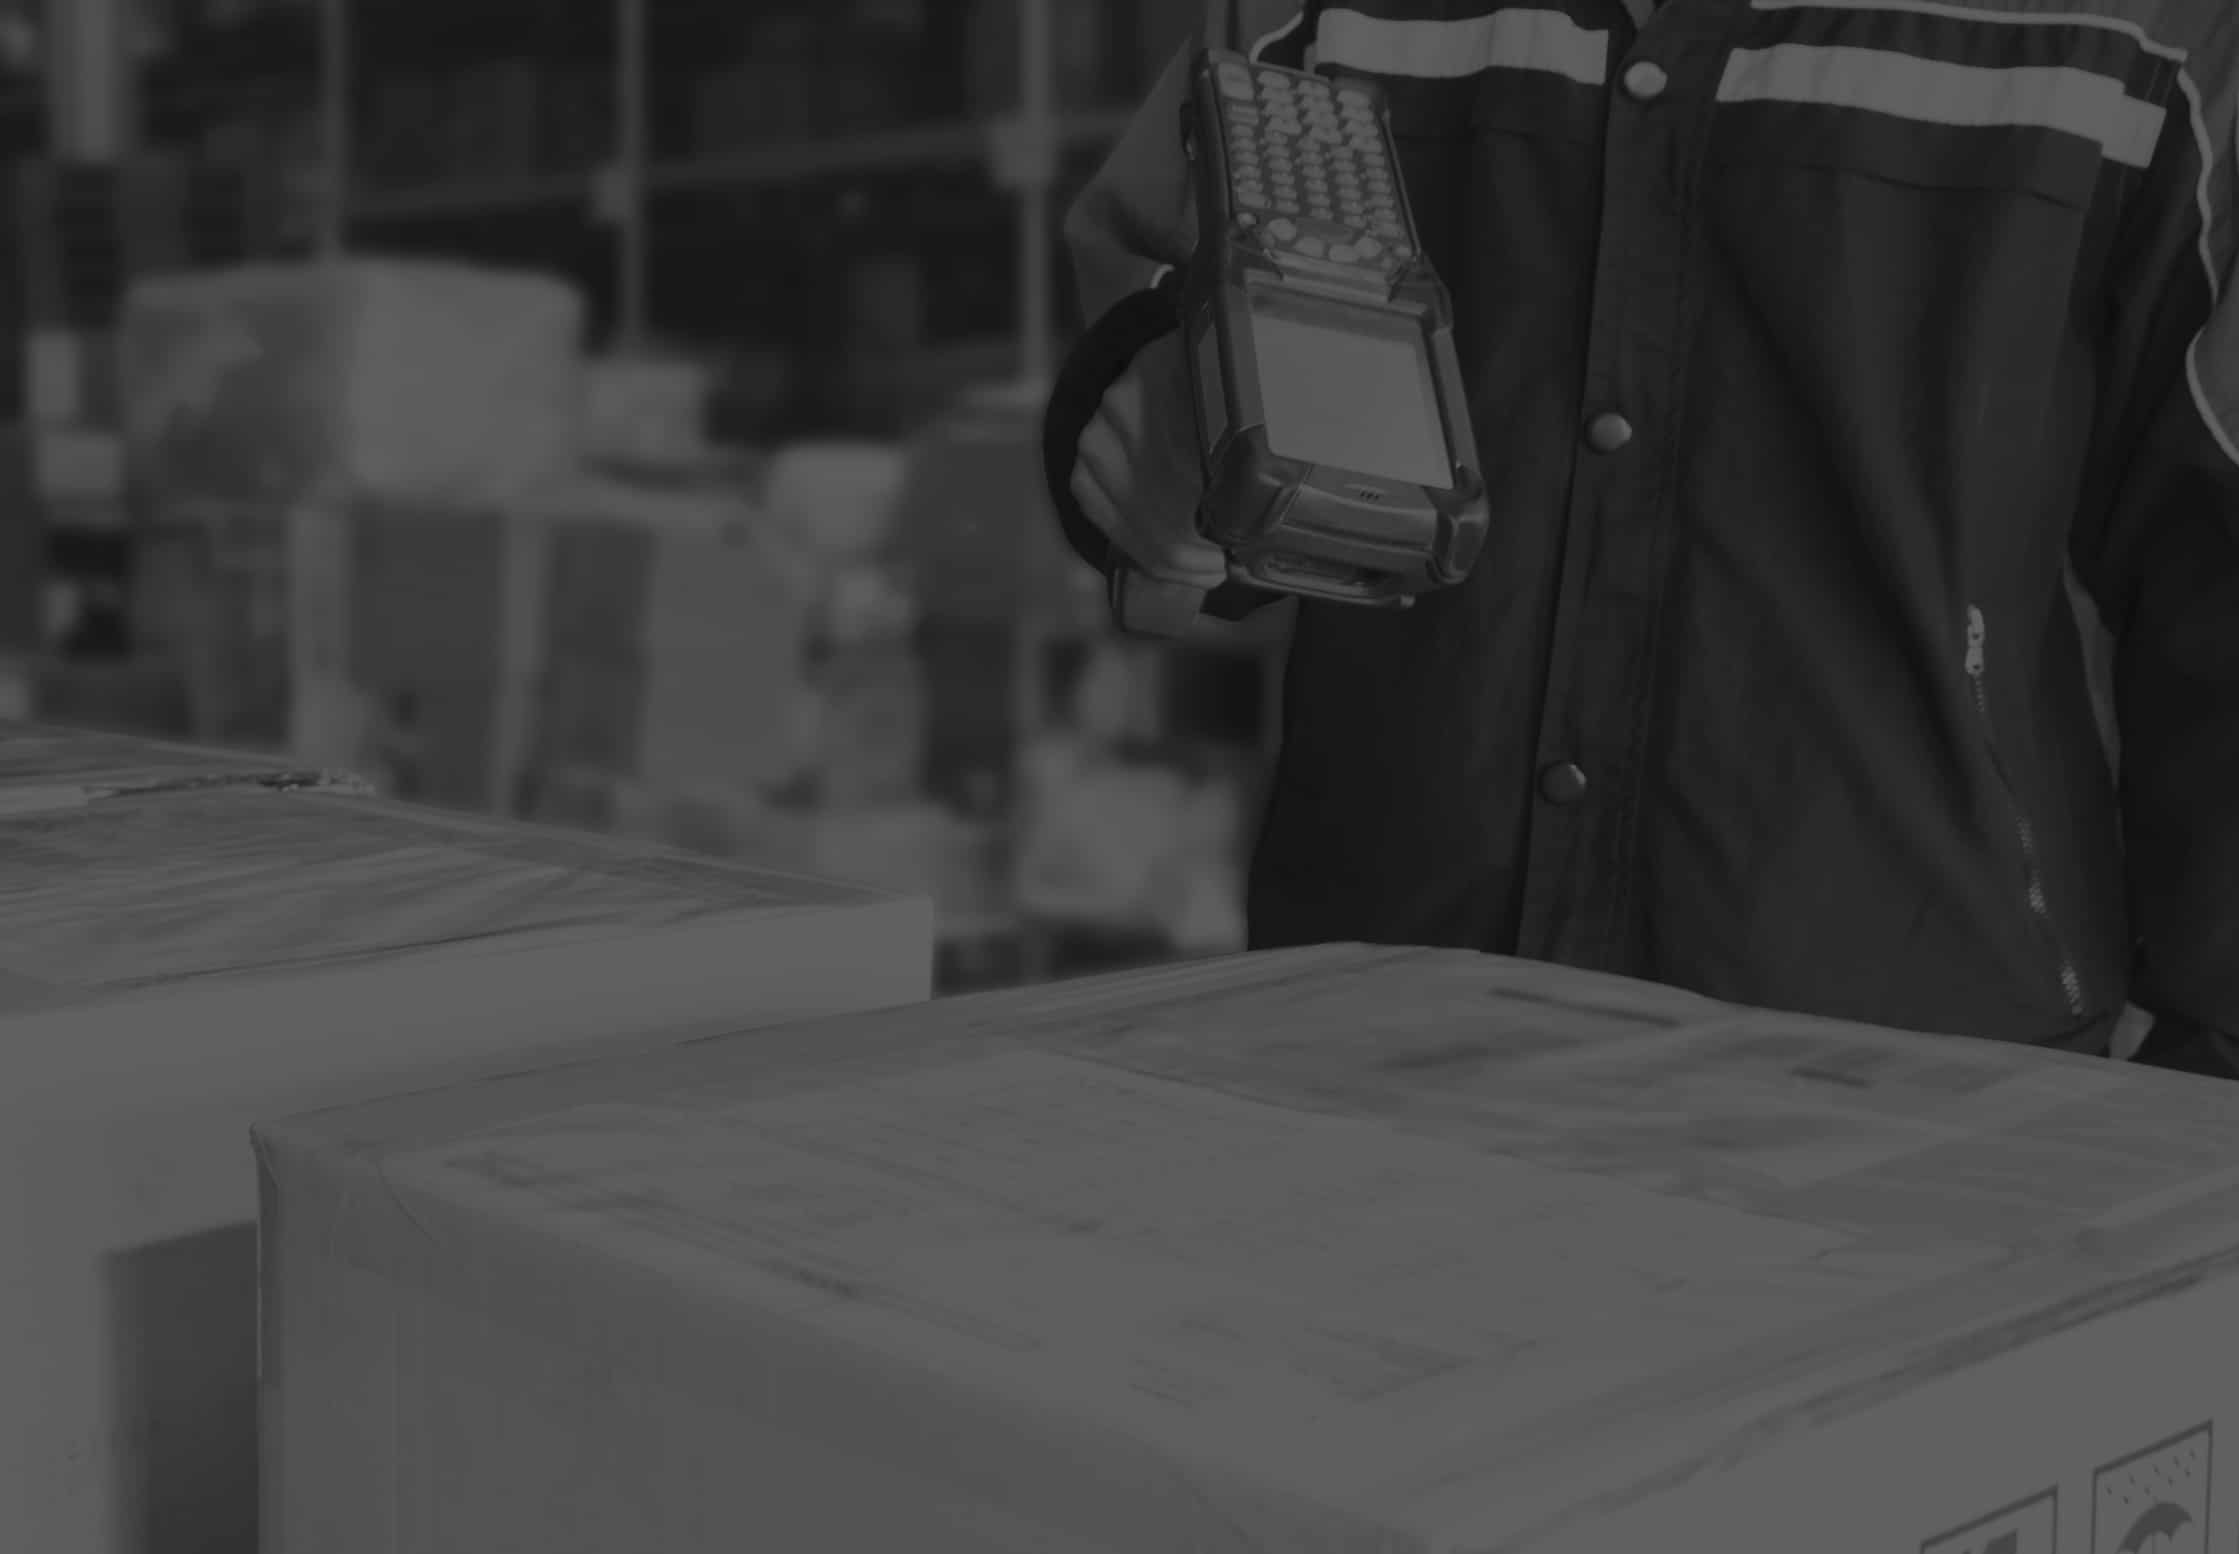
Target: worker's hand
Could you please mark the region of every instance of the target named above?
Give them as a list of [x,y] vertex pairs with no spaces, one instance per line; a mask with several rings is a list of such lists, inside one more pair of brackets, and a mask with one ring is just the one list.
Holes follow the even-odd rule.
[[1204,490],[1187,380],[1188,363],[1180,331],[1164,335],[1147,346],[1105,395],[1081,437],[1069,490],[1083,512],[1140,571],[1156,579],[1210,589],[1227,581],[1225,558],[1219,548],[1200,538],[1195,521]]

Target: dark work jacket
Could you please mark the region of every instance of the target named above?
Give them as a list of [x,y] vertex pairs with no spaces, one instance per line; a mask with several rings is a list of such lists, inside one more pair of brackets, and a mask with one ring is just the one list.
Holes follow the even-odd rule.
[[[1254,945],[1350,940],[1475,947],[1666,981],[1721,998],[1908,1028],[2040,1043],[2089,1041],[2125,1005],[2239,1032],[2239,302],[2219,301],[2234,275],[2239,8],[2224,0],[1671,0],[1640,26],[1623,0],[1214,1],[1208,35],[1273,60],[1371,75],[1386,84],[1423,241],[1453,293],[1481,453],[1495,497],[1491,538],[1469,582],[1398,614],[1307,604],[1298,615],[1287,676],[1284,744],[1250,884]],[[1053,484],[1076,549],[1101,566],[1105,546],[1063,496],[1067,447],[1153,306],[1145,291],[1195,246],[1178,128],[1179,58],[1066,224],[1092,327],[1051,406]],[[2119,786],[2093,712],[2071,582],[2112,633]],[[1226,614],[1262,602],[1227,589]]]

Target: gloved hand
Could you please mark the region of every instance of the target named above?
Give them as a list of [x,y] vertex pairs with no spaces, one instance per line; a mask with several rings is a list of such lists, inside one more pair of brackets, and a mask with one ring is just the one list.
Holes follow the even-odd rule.
[[1068,488],[1083,513],[1142,573],[1159,580],[1212,589],[1227,581],[1226,562],[1221,550],[1198,536],[1196,518],[1204,488],[1187,378],[1189,363],[1180,332],[1169,332],[1146,345],[1104,396],[1080,438],[1077,459]]

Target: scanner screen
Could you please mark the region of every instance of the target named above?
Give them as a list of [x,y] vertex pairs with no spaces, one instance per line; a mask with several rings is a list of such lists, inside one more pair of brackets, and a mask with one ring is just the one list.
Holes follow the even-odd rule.
[[1269,446],[1277,456],[1443,490],[1451,486],[1451,469],[1424,344],[1417,333],[1334,328],[1270,310],[1253,309],[1251,326]]

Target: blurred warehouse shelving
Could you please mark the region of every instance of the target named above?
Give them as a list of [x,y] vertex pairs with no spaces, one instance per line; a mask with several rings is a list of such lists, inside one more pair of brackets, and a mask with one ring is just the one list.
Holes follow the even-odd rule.
[[[559,274],[581,293],[595,346],[624,354],[682,346],[714,371],[713,432],[731,447],[867,437],[917,449],[898,527],[919,541],[917,651],[930,698],[923,786],[1006,861],[1007,893],[946,914],[955,985],[1173,954],[1172,938],[1138,908],[1129,920],[1021,836],[1090,789],[1050,798],[1047,769],[1083,720],[1150,793],[1162,771],[1248,795],[1272,740],[1283,621],[1213,630],[1181,649],[1115,642],[1087,577],[1061,553],[1040,489],[1031,433],[1041,382],[1077,322],[1054,216],[1105,155],[1153,75],[1196,23],[1192,0],[406,0],[135,0],[132,168],[177,161],[233,191],[242,230],[205,259],[414,254]],[[270,601],[270,538],[236,523],[227,529],[229,599]],[[132,561],[90,558],[81,542],[77,572],[131,571]],[[879,846],[875,826],[849,840],[859,853]]]

